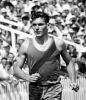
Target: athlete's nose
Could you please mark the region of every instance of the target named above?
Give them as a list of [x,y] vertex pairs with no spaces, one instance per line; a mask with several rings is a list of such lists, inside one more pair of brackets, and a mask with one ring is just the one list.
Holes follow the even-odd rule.
[[39,30],[39,26],[37,24],[36,26],[36,30]]

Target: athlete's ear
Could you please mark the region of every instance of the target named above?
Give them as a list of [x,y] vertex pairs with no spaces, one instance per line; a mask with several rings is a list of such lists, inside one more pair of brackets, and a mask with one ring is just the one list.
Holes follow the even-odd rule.
[[49,23],[47,23],[47,26],[49,26]]
[[32,26],[32,20],[30,20],[31,28]]

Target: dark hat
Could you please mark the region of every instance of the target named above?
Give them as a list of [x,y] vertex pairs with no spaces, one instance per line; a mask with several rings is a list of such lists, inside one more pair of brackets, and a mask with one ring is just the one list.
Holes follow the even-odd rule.
[[22,14],[22,20],[29,20],[29,16],[24,14],[23,16]]
[[0,38],[0,42],[3,42],[2,38],[1,40]]

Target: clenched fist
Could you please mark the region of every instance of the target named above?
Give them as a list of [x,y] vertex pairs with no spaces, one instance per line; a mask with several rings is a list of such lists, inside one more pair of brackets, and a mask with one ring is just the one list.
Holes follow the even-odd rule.
[[39,73],[35,73],[35,74],[30,75],[29,81],[31,82],[35,82],[39,79],[37,78],[40,78],[40,74]]

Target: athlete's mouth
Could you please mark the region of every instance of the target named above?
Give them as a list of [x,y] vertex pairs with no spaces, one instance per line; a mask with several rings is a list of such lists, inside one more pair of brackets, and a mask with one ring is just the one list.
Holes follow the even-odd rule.
[[36,31],[37,34],[40,34],[40,31]]

